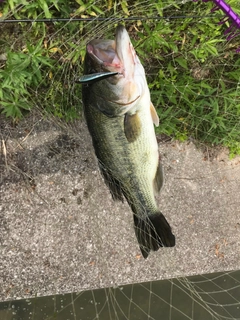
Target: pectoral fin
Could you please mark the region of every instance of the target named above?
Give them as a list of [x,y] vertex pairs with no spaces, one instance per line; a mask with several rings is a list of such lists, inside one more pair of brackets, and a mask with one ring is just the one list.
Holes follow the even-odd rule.
[[136,111],[136,113],[131,115],[131,114],[126,113],[125,115],[124,122],[124,132],[127,139],[130,143],[135,141],[138,137],[140,135],[141,129],[141,122],[138,114]]
[[159,118],[157,114],[156,110],[151,102],[150,107],[150,109],[152,120],[155,125],[155,126],[159,126]]

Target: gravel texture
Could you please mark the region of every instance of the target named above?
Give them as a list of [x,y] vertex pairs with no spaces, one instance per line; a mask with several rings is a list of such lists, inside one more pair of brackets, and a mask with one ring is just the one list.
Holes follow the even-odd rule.
[[226,150],[197,146],[191,141],[183,143],[159,138],[159,148],[165,171],[165,185],[158,199],[159,207],[166,217],[173,229],[177,242],[175,248],[164,248],[155,253],[151,253],[147,261],[142,258],[135,236],[131,211],[126,203],[113,202],[98,170],[89,135],[84,121],[77,122],[72,125],[64,126],[35,114],[28,117],[14,128],[1,120],[0,191],[0,301],[36,296],[48,295],[146,281],[220,271],[240,269],[240,157],[229,160]]

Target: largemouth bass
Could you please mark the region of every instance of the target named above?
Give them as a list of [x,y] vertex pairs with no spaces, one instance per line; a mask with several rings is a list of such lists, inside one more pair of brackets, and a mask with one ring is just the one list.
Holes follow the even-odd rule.
[[84,114],[98,161],[99,167],[106,184],[110,190],[113,199],[122,201],[126,199],[133,212],[135,232],[143,257],[147,258],[151,250],[156,251],[162,246],[171,247],[175,245],[175,238],[167,221],[158,208],[155,197],[159,192],[163,184],[163,173],[161,164],[159,160],[158,147],[153,124],[158,125],[159,121],[158,116],[151,102],[144,69],[138,58],[125,28],[120,24],[116,30],[115,40],[108,40],[96,39],[89,42],[86,47],[85,66],[82,92],[83,96]]

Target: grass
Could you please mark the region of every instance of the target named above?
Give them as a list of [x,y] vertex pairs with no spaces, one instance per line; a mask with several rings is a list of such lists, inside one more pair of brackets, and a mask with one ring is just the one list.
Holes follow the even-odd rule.
[[[46,0],[30,1],[11,0],[0,4],[1,17],[18,18],[91,17],[110,17],[121,18],[133,16],[141,17],[158,15],[167,17],[186,15],[185,19],[139,20],[126,22],[134,46],[145,68],[153,102],[160,117],[160,125],[156,132],[166,134],[183,141],[190,137],[213,145],[223,145],[229,147],[231,157],[240,153],[240,55],[235,51],[239,45],[237,37],[228,43],[223,34],[227,26],[218,24],[220,11],[215,12],[211,18],[195,18],[211,13],[212,2],[183,2],[171,0],[148,2],[145,6],[142,2],[122,1],[118,4],[110,0],[88,1],[50,1]],[[85,42],[95,36],[113,37],[114,22],[87,22],[58,23],[2,24],[0,32],[7,37],[1,37],[0,44],[0,112],[17,121],[33,108],[37,107],[67,122],[80,116],[81,111],[81,89],[73,80],[82,73],[82,64],[85,52]],[[236,1],[231,0],[232,8],[239,14]]]

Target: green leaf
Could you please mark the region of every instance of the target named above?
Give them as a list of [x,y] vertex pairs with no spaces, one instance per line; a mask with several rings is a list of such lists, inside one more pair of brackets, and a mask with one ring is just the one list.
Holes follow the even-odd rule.
[[121,6],[124,13],[129,16],[131,14],[129,14],[127,1],[123,0],[124,1],[120,1]]
[[214,56],[218,55],[218,51],[217,51],[216,47],[213,46],[208,43],[207,42],[205,46],[204,46],[207,51],[213,55],[216,55]]
[[103,11],[98,7],[94,5],[92,5],[92,9],[96,12],[100,14],[104,14],[104,11]]
[[187,62],[183,57],[178,57],[180,58],[175,58],[175,61],[177,61],[179,65],[185,69],[188,69]]

